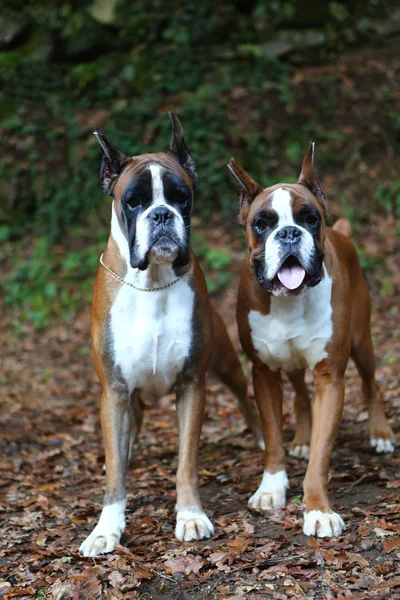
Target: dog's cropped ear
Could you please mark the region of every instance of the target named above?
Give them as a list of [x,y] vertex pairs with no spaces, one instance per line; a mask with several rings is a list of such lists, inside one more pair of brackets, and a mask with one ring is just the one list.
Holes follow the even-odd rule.
[[308,150],[303,160],[301,173],[298,180],[298,184],[304,185],[325,205],[326,198],[321,186],[318,180],[314,162],[315,143],[311,141]]
[[105,194],[112,196],[113,189],[115,182],[122,171],[124,166],[130,159],[130,158],[126,156],[115,148],[108,140],[101,131],[96,129],[94,133],[101,147],[103,154],[100,172],[100,181],[103,187]]
[[194,161],[186,146],[184,138],[184,130],[180,121],[176,115],[172,112],[169,112],[172,126],[172,134],[170,146],[168,153],[175,159],[188,174],[192,180],[194,186],[197,184],[199,177],[196,171],[196,166]]
[[250,206],[254,199],[263,189],[260,185],[251,178],[243,168],[239,166],[232,157],[227,165],[229,170],[235,179],[239,186],[241,191],[240,200],[240,223],[244,226],[247,216]]

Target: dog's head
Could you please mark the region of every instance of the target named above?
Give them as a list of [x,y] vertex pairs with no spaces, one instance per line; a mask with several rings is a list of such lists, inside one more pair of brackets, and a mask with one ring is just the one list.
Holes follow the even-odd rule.
[[128,243],[130,265],[141,270],[147,269],[150,263],[171,263],[175,269],[190,263],[190,221],[193,202],[193,191],[198,179],[194,162],[185,144],[183,128],[179,120],[173,113],[169,113],[172,124],[172,138],[168,153],[149,154],[129,157],[116,150],[100,131],[96,130],[95,134],[103,151],[100,179],[106,194],[114,197],[114,207],[119,226]]
[[249,251],[250,261],[256,277],[261,286],[275,295],[296,295],[306,287],[312,287],[321,282],[326,211],[325,198],[314,168],[314,146],[312,142],[303,161],[302,170],[297,184],[280,184],[264,189],[257,183],[232,159],[228,166],[241,189],[240,206],[240,218],[246,232],[246,240]]

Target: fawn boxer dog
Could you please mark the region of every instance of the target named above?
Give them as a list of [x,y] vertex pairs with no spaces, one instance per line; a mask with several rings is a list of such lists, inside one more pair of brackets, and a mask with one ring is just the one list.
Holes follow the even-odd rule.
[[[240,187],[240,218],[245,230],[247,252],[241,275],[237,307],[237,320],[242,347],[252,362],[253,384],[266,446],[263,477],[258,489],[249,501],[251,507],[267,510],[285,506],[286,489],[289,485],[285,467],[285,455],[282,437],[282,386],[281,371],[285,371],[296,392],[295,403],[297,422],[291,454],[309,459],[304,485],[304,534],[322,537],[339,535],[345,526],[341,517],[332,511],[328,498],[328,476],[331,453],[341,419],[344,401],[344,375],[349,356],[353,358],[363,383],[363,391],[369,410],[369,429],[371,444],[378,452],[393,452],[394,436],[385,416],[382,397],[375,379],[375,361],[370,331],[370,297],[354,246],[345,234],[350,235],[349,223],[343,219],[332,229],[325,225],[327,211],[323,192],[314,168],[314,144],[311,144],[303,162],[301,174],[297,184],[278,184],[263,190],[232,158],[228,166]],[[311,412],[309,397],[304,380],[305,368],[312,369],[315,380],[315,395]]]
[[103,152],[100,177],[105,193],[113,197],[111,232],[105,252],[101,257],[93,292],[91,333],[95,368],[103,390],[101,405],[101,422],[105,448],[106,470],[106,487],[103,507],[99,522],[80,548],[81,556],[94,556],[112,551],[124,530],[126,500],[125,477],[133,446],[141,425],[144,399],[149,396],[159,396],[176,390],[179,440],[179,465],[177,475],[177,518],[175,534],[179,540],[198,540],[213,535],[213,526],[201,506],[198,487],[197,456],[205,402],[205,375],[213,354],[212,366],[220,378],[238,398],[240,407],[261,446],[263,442],[257,414],[248,399],[246,381],[240,364],[221,318],[210,304],[204,277],[197,260],[190,248],[190,234],[193,191],[198,178],[193,160],[185,145],[183,128],[177,117],[171,112],[172,138],[169,152],[128,157],[114,148],[100,131],[95,132]]

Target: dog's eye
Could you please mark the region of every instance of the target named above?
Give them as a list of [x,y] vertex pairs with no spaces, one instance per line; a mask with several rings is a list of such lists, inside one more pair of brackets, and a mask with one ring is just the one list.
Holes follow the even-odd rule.
[[127,201],[127,206],[132,210],[136,208],[140,205],[140,197],[137,195],[132,195]]
[[174,201],[179,204],[182,205],[186,203],[188,199],[188,197],[186,193],[180,190],[177,190],[174,195]]
[[318,218],[314,215],[310,214],[305,218],[305,222],[309,225],[311,226],[315,226],[318,222]]
[[255,224],[256,229],[260,232],[264,232],[265,230],[269,228],[269,226],[267,222],[263,219],[259,219]]

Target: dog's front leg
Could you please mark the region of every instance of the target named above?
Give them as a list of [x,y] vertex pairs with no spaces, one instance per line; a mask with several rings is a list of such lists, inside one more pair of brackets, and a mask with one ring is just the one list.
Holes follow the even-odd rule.
[[205,401],[205,382],[203,376],[199,381],[182,382],[177,391],[177,414],[179,438],[179,462],[177,474],[177,499],[176,510],[177,514],[175,534],[178,539],[182,541],[198,540],[210,537],[214,532],[213,525],[202,508],[199,495],[198,472],[198,454],[199,442],[203,418]]
[[91,557],[113,551],[115,544],[118,543],[125,528],[125,516],[126,498],[125,479],[128,463],[132,418],[129,392],[123,388],[115,390],[108,389],[103,392],[101,406],[101,423],[105,447],[106,477],[106,488],[101,516],[98,523],[92,532],[81,545],[79,553],[83,556]]
[[344,384],[343,375],[335,376],[325,368],[315,368],[314,373],[316,380],[316,391],[312,411],[312,427],[310,451],[310,458],[304,482],[304,499],[305,509],[303,530],[306,535],[317,535],[321,537],[330,537],[340,535],[345,526],[341,517],[331,509],[328,497],[328,479],[331,454],[340,424],[344,402]]
[[253,364],[253,382],[255,397],[259,411],[266,449],[264,459],[264,473],[259,487],[249,500],[249,505],[253,508],[260,508],[264,510],[270,510],[285,506],[286,502],[286,490],[289,485],[285,465],[285,455],[282,434],[282,382],[280,372],[272,372],[265,364]]

